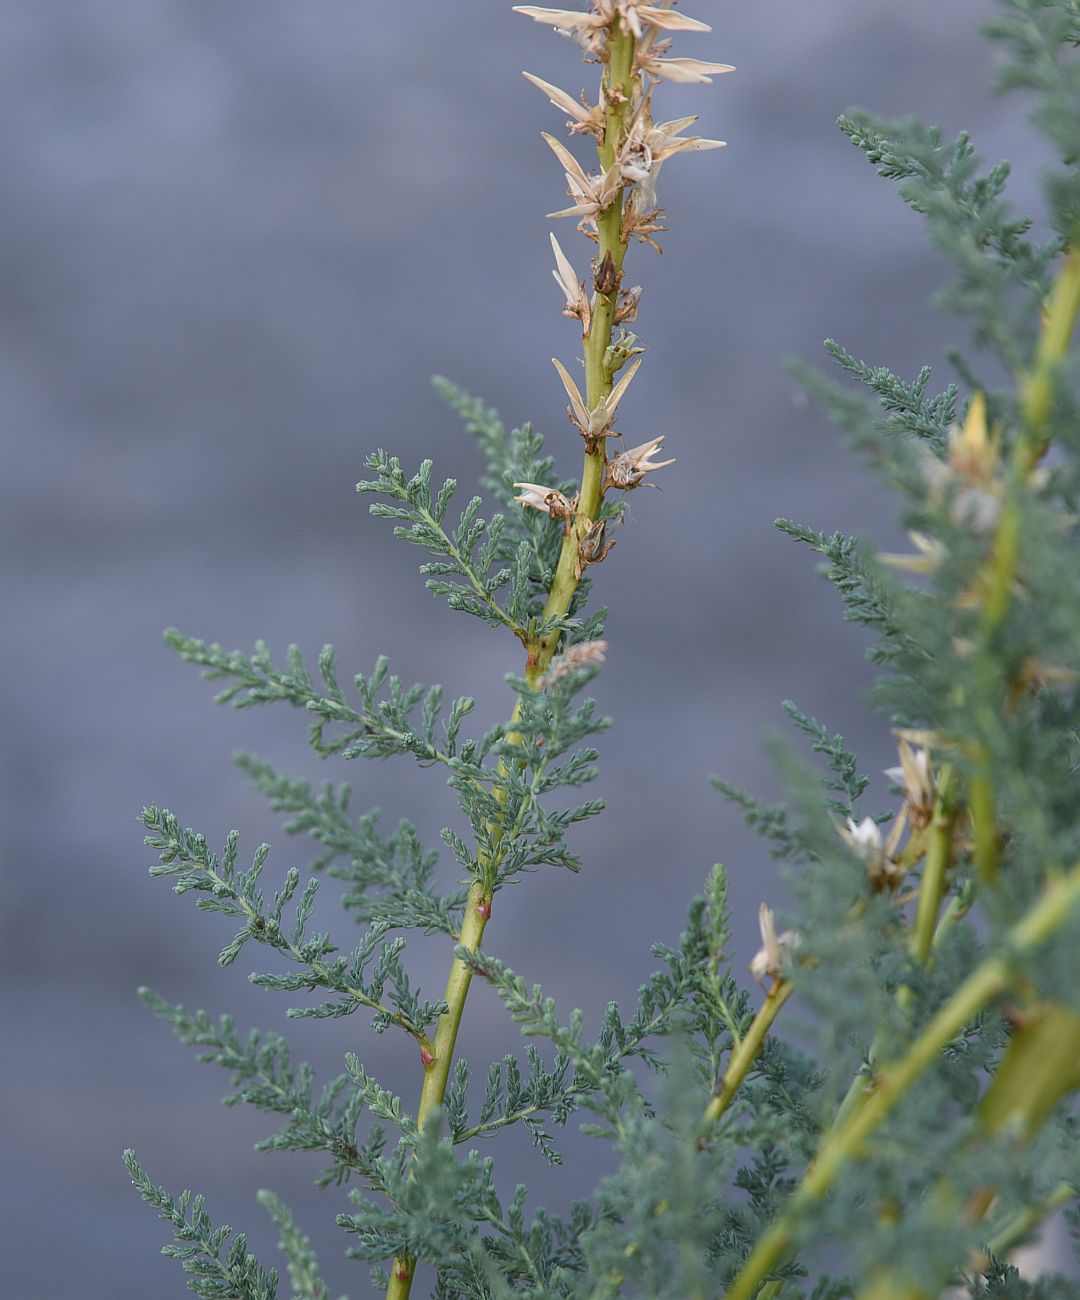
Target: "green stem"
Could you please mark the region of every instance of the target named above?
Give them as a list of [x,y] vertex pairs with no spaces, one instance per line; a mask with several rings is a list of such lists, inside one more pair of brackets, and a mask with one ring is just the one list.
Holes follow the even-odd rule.
[[[542,615],[545,620],[567,615],[578,585],[579,545],[601,508],[606,464],[605,441],[599,438],[596,447],[586,453],[576,517],[566,531],[556,571]],[[417,1117],[420,1128],[444,1099],[458,1033],[472,977],[472,969],[456,956],[449,975],[445,997],[448,1009],[438,1022],[431,1062],[425,1061],[425,1075]],[[603,94],[607,105],[604,137],[597,150],[605,170],[613,164],[625,130],[627,109],[633,93],[635,40],[631,34],[622,32],[617,22],[610,31]],[[586,400],[590,410],[612,390],[612,375],[603,363],[610,343],[618,294],[617,284],[610,293],[595,293],[589,334],[585,340]],[[459,943],[471,952],[478,952],[491,907],[491,871],[482,864],[481,878],[471,885]],[[622,188],[610,206],[597,216],[598,267],[607,254],[620,273],[627,246],[622,241]],[[554,655],[561,634],[557,630],[527,646],[526,680],[533,686],[543,674]],[[403,1255],[394,1259],[386,1300],[408,1300],[416,1261]]]
[[867,1073],[865,1068],[861,1067],[854,1077],[838,1108],[830,1132],[834,1132],[843,1127],[853,1112],[870,1094],[873,1088],[882,1047],[886,1039],[886,1032],[883,1027],[878,1029],[867,1052],[866,1065],[871,1073]]
[[1071,1184],[1062,1182],[1043,1201],[1020,1212],[1000,1229],[987,1243],[988,1250],[998,1257],[1003,1258],[1049,1215],[1077,1197],[1077,1189]]
[[966,916],[972,905],[974,890],[963,895],[954,894],[947,904],[935,929],[931,947],[932,951],[939,949],[948,934],[955,925]]
[[974,838],[974,857],[980,883],[991,886],[995,884],[997,877],[1000,848],[996,816],[994,791],[990,770],[990,760],[985,751],[985,747],[981,747],[976,769],[971,778],[969,798]]
[[747,1032],[733,1052],[717,1093],[707,1106],[704,1116],[705,1127],[711,1127],[727,1109],[762,1048],[768,1031],[794,989],[790,981],[782,979],[773,984]]
[[[1022,427],[1014,445],[999,522],[990,557],[981,617],[979,651],[974,680],[985,716],[980,725],[987,736],[993,733],[1002,689],[1001,670],[994,654],[996,636],[1007,617],[1019,564],[1021,534],[1020,496],[1030,474],[1047,449],[1046,426],[1051,416],[1056,372],[1068,349],[1080,310],[1080,254],[1070,248],[1059,271],[1045,308],[1043,328],[1030,371],[1018,381]],[[970,799],[975,833],[975,861],[983,884],[996,882],[1000,849],[990,753],[984,740],[972,778]]]
[[897,1103],[947,1046],[980,1011],[1009,987],[1013,955],[1024,954],[1045,941],[1068,919],[1080,899],[1080,863],[1065,876],[1046,885],[1039,900],[1009,932],[1002,952],[982,962],[929,1022],[903,1057],[877,1071],[873,1089],[853,1114],[826,1136],[815,1160],[783,1212],[762,1235],[725,1300],[751,1300],[757,1289],[791,1248],[799,1218],[828,1192],[840,1171],[888,1116]]
[[1029,470],[1045,451],[1043,432],[1051,413],[1055,370],[1067,352],[1080,308],[1080,254],[1074,249],[1069,249],[1046,306],[1043,331],[1040,338],[1032,371],[1021,383],[1021,408],[1025,423],[1026,447],[1025,468]]
[[[1031,1142],[1061,1099],[1080,1086],[1080,1017],[1061,1004],[1043,1004],[1025,1010],[1025,1022],[1018,1025],[992,1082],[975,1112],[982,1134],[991,1138],[1008,1135],[1020,1142]],[[921,1266],[916,1283],[909,1272],[899,1277],[879,1273],[858,1295],[857,1300],[927,1300],[938,1295],[948,1276],[948,1268],[935,1269]],[[998,1194],[994,1185],[984,1185],[962,1205],[948,1177],[942,1176],[931,1195],[942,1216],[952,1218],[962,1213],[968,1224],[979,1222],[988,1214]],[[1005,1231],[1017,1240],[1031,1230],[1059,1201],[1076,1195],[1073,1188],[1064,1184],[1053,1193],[1049,1202],[1027,1209],[1010,1222]],[[992,1246],[995,1255],[1004,1253]]]
[[[444,1099],[457,1038],[472,977],[472,969],[459,957],[455,957],[451,967],[444,997],[448,1010],[440,1017],[435,1036],[431,1061],[425,1060],[425,1074],[417,1116],[418,1127],[422,1130],[433,1111],[440,1107]],[[483,881],[475,881],[470,889],[459,939],[460,944],[472,952],[478,952],[490,912],[491,898]],[[410,1293],[416,1263],[411,1257],[399,1256],[393,1260],[386,1300],[406,1300]]]
[[952,769],[944,766],[939,774],[937,794],[917,904],[915,920],[909,947],[911,954],[920,965],[926,965],[930,955],[941,902],[944,895],[952,841],[953,813],[951,792]]

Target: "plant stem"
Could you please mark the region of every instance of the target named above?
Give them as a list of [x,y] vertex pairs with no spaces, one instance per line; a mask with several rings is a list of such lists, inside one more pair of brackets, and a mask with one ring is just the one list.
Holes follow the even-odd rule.
[[[1046,304],[1044,323],[1031,370],[1018,381],[1022,428],[1015,442],[1005,488],[1005,495],[989,561],[981,619],[979,651],[975,679],[985,717],[981,720],[984,733],[991,734],[996,724],[994,705],[1002,687],[1000,668],[993,653],[996,636],[1008,614],[1019,563],[1021,514],[1018,502],[1029,477],[1049,445],[1045,429],[1051,415],[1056,372],[1068,349],[1080,310],[1080,254],[1070,248],[1059,271]],[[971,785],[970,799],[975,833],[975,859],[982,884],[995,883],[1000,851],[994,790],[990,773],[991,757],[986,742],[982,743]]]
[[[445,1093],[458,1032],[472,977],[472,968],[456,956],[451,967],[444,996],[448,1009],[439,1020],[434,1043],[434,1059],[426,1068],[418,1113],[418,1122],[421,1128],[434,1107],[441,1106]],[[459,940],[460,945],[473,953],[479,949],[490,911],[490,899],[485,897],[483,883],[478,881],[471,886]]]
[[[425,1074],[417,1116],[418,1126],[421,1131],[433,1111],[440,1107],[444,1099],[458,1033],[472,977],[472,969],[458,957],[454,957],[444,996],[448,1010],[440,1018],[435,1035],[432,1060],[425,1062]],[[490,896],[484,881],[476,880],[470,888],[458,943],[473,952],[479,949],[490,911]],[[386,1300],[404,1300],[410,1293],[415,1265],[413,1258],[400,1256],[393,1260]]]
[[1080,255],[1074,247],[1067,252],[1046,306],[1043,328],[1031,373],[1021,382],[1021,407],[1024,419],[1026,452],[1022,467],[1025,472],[1029,471],[1045,451],[1043,432],[1052,410],[1054,371],[1067,352],[1080,308]]
[[[1061,1099],[1080,1085],[1080,1018],[1067,1007],[1052,1003],[1037,1005],[1025,1012],[1025,1021],[1016,1028],[991,1084],[975,1112],[983,1137],[993,1138],[1008,1135],[1019,1142],[1031,1142]],[[910,1300],[932,1300],[947,1280],[948,1268],[934,1275],[922,1267],[916,1284],[907,1273],[902,1280],[881,1273],[859,1292],[857,1300],[887,1300],[894,1296]],[[941,1176],[932,1194],[944,1216],[962,1215],[968,1225],[980,1222],[989,1212],[998,1194],[993,1184],[981,1186],[963,1207],[948,1177]],[[1024,1235],[1060,1202],[1076,1195],[1072,1187],[1064,1184],[1052,1194],[1049,1205],[1041,1204],[1022,1213],[1006,1227],[1014,1240]],[[994,1254],[1004,1253],[991,1246]]]
[[731,1056],[717,1093],[708,1104],[704,1116],[704,1126],[711,1127],[727,1109],[760,1052],[769,1029],[794,989],[789,980],[780,979],[773,984],[747,1032]]
[[982,962],[924,1028],[904,1057],[878,1070],[872,1091],[849,1117],[826,1136],[815,1160],[783,1212],[762,1235],[728,1294],[725,1300],[751,1300],[757,1289],[792,1246],[797,1223],[803,1212],[827,1193],[844,1164],[856,1155],[867,1138],[881,1125],[905,1093],[974,1016],[1009,987],[1012,963],[1011,956],[1026,953],[1050,937],[1069,917],[1080,899],[1080,863],[1066,875],[1047,884],[1039,899],[1009,933],[1002,952]]
[[951,788],[953,771],[947,766],[940,771],[930,834],[916,909],[915,921],[909,945],[910,953],[920,965],[925,965],[929,958],[941,903],[945,890],[945,879],[950,857],[953,823],[953,814]]
[[[590,331],[584,342],[587,405],[591,411],[611,391],[613,375],[604,362],[610,344],[618,293],[618,281],[627,247],[622,238],[623,192],[621,187],[611,205],[597,216],[598,266],[609,256],[617,274],[611,292],[594,294]],[[576,516],[566,532],[552,585],[542,615],[545,620],[567,615],[579,583],[579,545],[598,514],[602,502],[606,464],[605,440],[601,438],[586,454]],[[444,1101],[457,1038],[473,971],[460,957],[454,957],[444,997],[448,1008],[438,1022],[431,1061],[425,1060],[425,1074],[417,1116],[419,1128]],[[607,63],[602,94],[606,107],[604,137],[597,148],[604,171],[614,163],[626,126],[626,112],[632,97],[635,38],[615,24],[609,34]],[[491,909],[491,878],[481,862],[481,877],[471,885],[458,943],[471,952],[478,952]],[[555,630],[527,647],[526,680],[534,686],[554,656],[561,632]],[[408,1300],[416,1261],[401,1255],[393,1260],[386,1300]]]
[[1045,1218],[1077,1197],[1077,1189],[1070,1183],[1062,1182],[1041,1202],[1020,1212],[1000,1229],[987,1243],[988,1250],[1001,1259],[1031,1232]]

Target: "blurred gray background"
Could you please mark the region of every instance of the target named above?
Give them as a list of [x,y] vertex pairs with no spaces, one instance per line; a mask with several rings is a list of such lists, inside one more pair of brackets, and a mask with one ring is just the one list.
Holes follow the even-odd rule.
[[[229,972],[213,962],[227,929],[149,878],[136,812],[157,799],[218,844],[237,825],[247,849],[271,837],[270,882],[307,857],[306,845],[287,841],[228,757],[243,746],[296,773],[352,781],[355,807],[382,806],[387,827],[408,812],[430,842],[458,814],[439,773],[396,764],[320,766],[304,745],[305,718],[284,710],[235,714],[213,707],[210,688],[159,643],[165,624],[233,646],[337,643],[343,672],[366,670],[383,650],[399,674],[478,696],[480,724],[504,715],[518,647],[428,596],[415,572],[420,558],[353,494],[366,451],[381,445],[470,483],[480,469],[473,447],[428,384],[438,371],[483,394],[511,422],[535,419],[569,474],[581,459],[549,357],[577,355],[576,327],[559,316],[543,213],[563,205],[562,175],[538,135],[562,119],[519,75],[524,67],[575,92],[595,79],[571,45],[493,1],[370,4],[344,0],[9,0],[0,4],[0,427],[3,431],[2,943],[5,1152],[0,1190],[5,1296],[26,1300],[184,1295],[181,1270],[158,1255],[165,1229],[131,1191],[119,1150],[133,1144],[155,1181],[206,1191],[215,1218],[247,1230],[264,1261],[274,1262],[274,1233],[252,1196],[272,1185],[313,1235],[333,1294],[370,1295],[366,1266],[349,1263],[334,1219],[345,1193],[310,1189],[320,1160],[255,1155],[269,1119],[218,1105],[228,1080],[180,1047],[135,999],[136,986],[264,1028],[283,1028],[286,1001],[246,984],[263,959],[250,947]],[[723,859],[731,874],[740,966],[755,949],[757,902],[781,896],[766,852],[706,783],[715,771],[768,796],[776,787],[760,743],[788,695],[850,739],[874,774],[894,760],[888,729],[862,707],[871,668],[811,557],[772,530],[778,514],[896,544],[892,506],[783,371],[786,354],[818,359],[826,335],[907,375],[964,334],[926,305],[943,271],[913,216],[832,125],[852,102],[972,130],[984,155],[1015,159],[1017,203],[1035,205],[1037,160],[1020,101],[989,96],[994,51],[976,35],[990,0],[701,2],[689,8],[716,28],[674,51],[739,65],[711,87],[659,90],[658,115],[700,112],[702,133],[728,139],[728,150],[669,162],[660,189],[671,220],[663,257],[634,248],[628,279],[646,285],[639,330],[650,351],[620,421],[631,445],[663,431],[677,460],[658,493],[640,493],[596,584],[611,612],[609,662],[596,691],[618,726],[603,742],[605,816],[578,831],[584,875],[541,874],[498,898],[488,946],[593,1025],[610,997],[629,1005],[652,964],[650,942],[674,939],[711,863]],[[420,1081],[415,1052],[403,1035],[374,1039],[359,1017],[289,1030],[327,1077],[354,1048],[412,1103]],[[519,1136],[493,1142],[504,1187],[524,1178],[553,1206],[587,1190],[606,1167],[606,1151],[578,1143],[555,1180]],[[476,989],[461,1043],[481,1064],[520,1043],[500,1005]],[[429,994],[442,993],[446,945],[419,942],[415,961]],[[582,271],[589,250],[566,222],[558,235]],[[321,918],[345,946],[353,936],[331,907]]]

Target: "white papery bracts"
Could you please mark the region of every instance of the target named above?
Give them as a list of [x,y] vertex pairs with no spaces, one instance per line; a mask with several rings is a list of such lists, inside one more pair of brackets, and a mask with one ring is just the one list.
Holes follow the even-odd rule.
[[568,520],[573,517],[576,502],[568,498],[560,491],[551,487],[527,482],[513,483],[514,488],[519,489],[521,494],[514,497],[515,501],[525,507],[530,507],[557,519]]
[[514,7],[514,11],[551,26],[561,34],[572,37],[592,54],[602,51],[608,33],[617,23],[621,32],[642,40],[650,28],[677,31],[709,32],[711,28],[707,24],[667,8],[640,0],[593,0],[587,12],[527,5]]
[[550,238],[556,262],[556,266],[552,273],[554,278],[565,296],[564,315],[581,321],[584,339],[590,335],[592,310],[590,298],[586,293],[584,281],[578,280],[577,276],[553,233]]
[[792,956],[799,943],[798,931],[789,930],[776,934],[774,910],[763,902],[759,909],[759,929],[762,945],[750,962],[749,968],[756,981],[764,986],[766,979],[773,981],[783,978]]
[[609,436],[619,436],[612,427],[618,406],[641,363],[639,359],[635,359],[618,383],[592,409],[588,408],[576,384],[564,365],[556,358],[552,358],[570,402],[567,412],[570,420],[584,437],[588,451],[594,450],[599,440]]

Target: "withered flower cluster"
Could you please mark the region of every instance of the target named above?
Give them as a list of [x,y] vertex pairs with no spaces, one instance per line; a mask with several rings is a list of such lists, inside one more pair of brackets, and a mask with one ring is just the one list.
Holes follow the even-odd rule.
[[664,162],[675,154],[721,147],[725,142],[683,133],[698,119],[692,116],[656,123],[652,111],[654,89],[660,81],[709,84],[714,75],[733,70],[730,65],[668,56],[673,33],[710,31],[706,24],[678,12],[670,1],[644,4],[643,0],[592,0],[584,11],[521,5],[515,11],[550,26],[582,47],[586,60],[601,66],[601,85],[596,103],[573,95],[531,73],[523,74],[565,115],[569,138],[589,137],[596,143],[598,169],[588,170],[565,143],[544,132],[543,137],[563,167],[570,203],[548,216],[577,218],[578,229],[598,246],[587,278],[579,276],[553,233],[550,237],[555,260],[553,275],[563,297],[563,314],[580,322],[584,350],[585,392],[561,361],[553,360],[568,399],[567,417],[583,438],[585,454],[595,462],[583,475],[582,490],[571,499],[549,485],[518,482],[517,502],[564,521],[567,537],[576,551],[572,566],[575,579],[604,556],[613,544],[599,518],[601,504],[608,490],[628,491],[653,482],[647,477],[675,460],[658,460],[664,434],[607,457],[606,439],[621,436],[614,424],[618,407],[639,367],[642,349],[623,327],[636,319],[642,288],[623,284],[623,258],[633,238],[657,248],[656,235],[666,228],[656,200],[657,177]]

